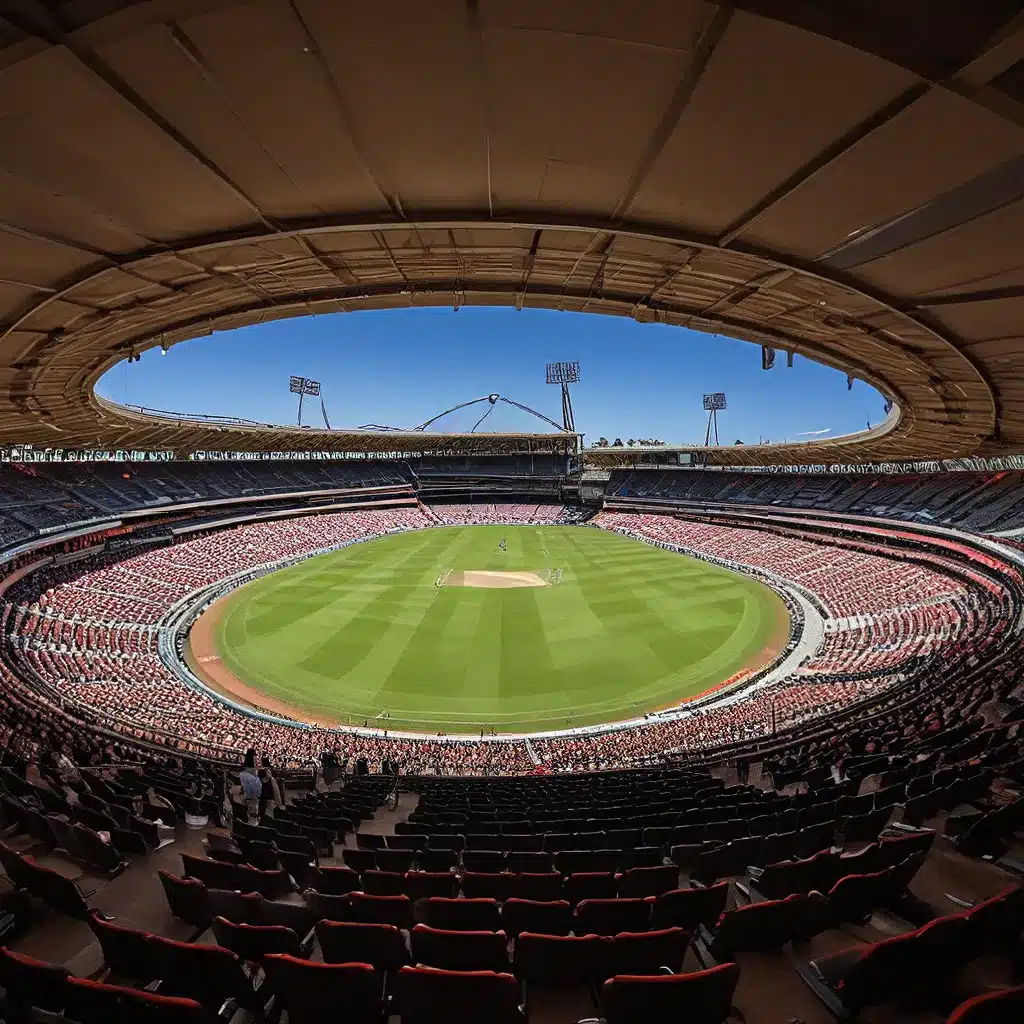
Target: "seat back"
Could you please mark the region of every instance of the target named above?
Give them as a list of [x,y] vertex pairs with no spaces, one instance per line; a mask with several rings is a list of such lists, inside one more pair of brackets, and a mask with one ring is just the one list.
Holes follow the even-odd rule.
[[466,898],[483,898],[501,901],[507,899],[514,877],[509,873],[484,873],[468,870],[462,875],[462,890]]
[[976,905],[965,915],[969,925],[971,942],[984,948],[995,949],[1012,946],[1019,938],[1024,927],[1024,888],[1014,886]]
[[565,899],[565,884],[560,873],[552,871],[544,872],[531,872],[522,873],[516,876],[510,886],[510,896],[515,898],[545,902],[558,901]]
[[601,1009],[608,1024],[639,1024],[643,1022],[685,1021],[689,1024],[723,1024],[729,1017],[740,970],[736,963],[725,963],[707,970],[686,974],[647,976],[619,975],[607,980],[601,988]]
[[65,967],[38,960],[0,946],[0,985],[5,991],[7,1002],[14,1013],[26,1013],[28,1007],[33,1006],[54,1012],[63,1010],[66,984],[71,975]]
[[450,899],[436,896],[426,901],[426,923],[432,927],[451,930],[497,931],[500,926],[500,915],[497,900],[482,898],[460,898]]
[[360,890],[360,876],[350,867],[311,867],[307,873],[307,883],[318,892],[328,895],[341,895]]
[[1024,1020],[1024,985],[979,995],[967,1000],[956,1008],[947,1020],[947,1024],[1006,1024],[1006,1022]]
[[395,989],[395,1004],[404,1024],[480,1024],[484,1019],[491,1024],[523,1024],[525,1017],[519,1005],[519,991],[514,977],[510,974],[485,971],[449,971],[427,967],[403,967],[397,975]]
[[371,964],[377,971],[393,971],[409,963],[409,957],[402,934],[395,925],[321,920],[314,926],[325,963],[365,962]]
[[11,882],[18,887],[28,889],[33,877],[31,870],[25,862],[25,858],[19,853],[0,841],[0,863]]
[[680,971],[691,936],[681,928],[670,928],[661,930],[637,933],[631,932],[621,932],[615,935],[605,951],[606,961],[606,976],[625,974],[635,975],[656,974],[665,967],[674,973]]
[[210,888],[206,893],[212,917],[222,917],[233,923],[262,924],[262,905],[266,902],[260,893],[246,893]]
[[382,990],[379,976],[369,963],[351,962],[343,964],[315,963],[283,954],[268,954],[263,962],[267,983],[287,1013],[289,1024],[317,1024],[338,1018],[339,1008],[343,1008],[344,1020],[353,1024],[376,1024],[382,1014]]
[[584,900],[591,899],[613,899],[617,895],[618,879],[613,872],[583,872],[569,875],[565,883],[565,897],[571,904],[575,905]]
[[712,927],[725,910],[729,889],[729,882],[722,882],[710,887],[698,887],[686,889],[676,889],[662,894],[655,899],[651,919],[651,927],[657,929],[677,927],[691,932],[699,923]]
[[432,928],[425,925],[416,925],[411,932],[412,960],[417,963],[448,970],[469,971],[483,970],[499,972],[511,970],[508,952],[507,939],[505,932],[475,931],[452,931]]
[[572,910],[568,901],[539,901],[510,898],[503,905],[501,911],[501,922],[503,930],[514,938],[526,931],[542,934],[567,936],[573,927]]
[[619,932],[640,932],[648,929],[650,919],[651,905],[644,899],[638,898],[632,899],[620,898],[618,899],[607,899],[585,900],[578,904],[575,911],[577,926],[573,929],[578,933],[588,933],[600,935],[613,935]]
[[679,881],[679,870],[674,864],[665,866],[638,867],[627,870],[620,880],[619,892],[623,897],[638,897],[657,896],[677,888]]
[[352,916],[353,893],[346,896],[336,896],[321,894],[313,890],[307,890],[302,895],[315,920],[322,920],[326,919],[338,921],[350,920]]
[[91,981],[85,978],[71,977],[65,989],[65,1019],[80,1024],[209,1024],[210,1017],[197,1001]]
[[590,984],[600,980],[605,969],[604,951],[607,940],[595,935],[555,936],[524,932],[519,935],[514,948],[514,967],[516,976],[527,983],[548,987],[571,987]]
[[389,924],[408,930],[413,926],[413,902],[405,895],[385,896],[375,896],[359,892],[355,892],[346,897],[348,901],[350,919],[356,921]]
[[435,897],[443,897],[452,898],[456,895],[458,880],[454,874],[447,872],[411,871],[405,876],[406,894],[413,900]]
[[146,984],[158,977],[158,965],[155,960],[149,934],[111,923],[94,913],[89,916],[88,925],[99,942],[104,958],[104,965],[116,975]]
[[388,871],[368,870],[361,875],[361,890],[367,894],[376,895],[406,895],[406,874]]
[[827,927],[826,905],[825,898],[819,894],[809,895],[794,894],[783,900],[775,900],[749,904],[723,914],[714,933],[711,951],[717,960],[724,961],[736,952],[764,951],[777,949],[793,939],[806,938]]
[[205,885],[197,879],[180,878],[159,868],[158,874],[166,896],[170,910],[175,917],[199,928],[207,928],[214,917],[209,907],[208,891]]
[[258,964],[263,957],[271,953],[281,953],[301,958],[301,951],[299,941],[294,931],[287,927],[276,925],[257,925],[231,922],[222,917],[215,917],[212,923],[213,931],[219,945],[236,953],[242,960]]
[[308,935],[315,923],[315,918],[306,905],[267,900],[260,898],[259,905],[259,917],[255,924],[283,926],[293,930],[300,942]]
[[227,999],[233,999],[244,1008],[254,1012],[262,1006],[250,980],[242,969],[242,962],[236,953],[220,946],[184,943],[155,936],[150,939],[154,947],[154,957],[160,968],[161,990],[174,995],[194,999],[216,1014]]
[[55,911],[80,920],[87,920],[91,913],[84,896],[75,882],[54,870],[36,863],[33,857],[25,857],[23,862],[29,873],[27,888],[32,894],[37,896]]
[[883,906],[894,893],[893,878],[895,868],[866,874],[847,875],[837,881],[828,894],[828,907],[831,918],[836,922],[857,922],[865,920],[875,909]]
[[837,991],[846,1007],[854,1013],[864,1006],[883,1005],[906,995],[911,985],[921,983],[925,977],[931,977],[925,959],[925,952],[917,940],[917,932],[911,932],[874,943],[866,947],[858,958],[844,967],[840,977],[829,977],[830,982]]

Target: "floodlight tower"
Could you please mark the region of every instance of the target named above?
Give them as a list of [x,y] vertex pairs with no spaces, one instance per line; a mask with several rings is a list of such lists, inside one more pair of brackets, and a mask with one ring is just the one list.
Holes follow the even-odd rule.
[[726,394],[721,392],[703,394],[703,409],[709,412],[708,424],[706,434],[705,447],[709,446],[713,426],[714,430],[715,446],[719,445],[717,412],[727,409]]
[[298,395],[298,426],[302,427],[301,417],[303,397],[306,395],[315,396],[320,396],[321,383],[301,376],[290,376],[289,380],[290,384],[290,392]]
[[578,383],[580,379],[579,361],[571,362],[558,362],[546,364],[546,384],[557,384],[561,386],[563,421],[565,431],[575,433],[575,427],[569,385],[573,383]]

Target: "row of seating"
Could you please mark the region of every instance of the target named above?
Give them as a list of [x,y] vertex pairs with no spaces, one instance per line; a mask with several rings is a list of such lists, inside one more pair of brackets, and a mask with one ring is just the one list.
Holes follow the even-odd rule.
[[47,907],[55,912],[79,919],[86,919],[90,913],[85,895],[75,882],[56,871],[37,863],[34,857],[20,854],[0,841],[0,864],[13,885],[42,901]]
[[[357,850],[373,849],[378,853],[412,850],[416,851],[503,852],[508,856],[524,853],[546,853],[555,856],[562,852],[582,851],[609,852],[619,855],[636,850],[656,849],[667,850],[671,845],[729,841],[739,838],[767,838],[773,835],[798,835],[812,829],[828,839],[839,834],[849,839],[872,838],[880,832],[899,805],[895,804],[874,808],[859,814],[844,815],[837,811],[837,801],[814,805],[799,813],[789,809],[780,813],[706,820],[695,820],[680,814],[667,815],[660,823],[634,826],[622,821],[608,822],[602,828],[592,819],[583,820],[575,830],[553,831],[473,832],[460,825],[440,826],[421,826],[421,831],[411,832],[396,824],[396,834],[382,838],[357,833]],[[522,830],[529,823],[509,822],[511,828]]]
[[809,961],[797,961],[798,973],[836,1016],[847,1017],[866,1007],[902,1001],[924,990],[940,987],[968,963],[989,951],[1012,948],[1020,942],[1024,923],[1024,889],[1016,886],[976,905],[966,912],[938,918],[911,932]]
[[[526,1024],[527,1007],[518,977],[508,972],[447,970],[424,966],[400,966],[389,989],[374,966],[361,960],[347,963],[314,962],[287,954],[269,954],[262,958],[263,981],[250,997],[235,985],[226,984],[220,965],[238,964],[229,951],[214,947],[195,947],[209,972],[189,986],[207,1001],[163,995],[163,989],[178,989],[180,964],[169,950],[161,969],[170,979],[154,992],[74,978],[65,969],[0,949],[0,982],[6,990],[8,1005],[23,1013],[34,1006],[80,1024],[211,1024],[218,1018],[212,1004],[222,991],[240,995],[262,1019],[272,1003],[288,1014],[289,1024],[318,1024],[336,1017],[340,1007],[350,1024],[374,1024],[396,1013],[404,1024],[474,1024],[485,1018],[495,1024]],[[600,1011],[609,1024],[627,1024],[654,1019],[685,1019],[691,1024],[722,1024],[729,1017],[740,970],[734,963],[694,973],[614,976],[603,982],[599,998]]]
[[[452,930],[504,931],[511,936],[527,931],[549,934],[569,934],[580,920],[586,929],[603,933],[676,927],[692,930],[700,923],[714,924],[725,908],[729,885],[724,883],[708,888],[675,889],[643,900],[593,896],[573,904],[564,899],[551,900],[508,897],[500,906],[495,899],[425,896],[419,915],[431,926]],[[303,905],[268,900],[260,894],[210,888],[193,878],[184,879],[163,871],[158,872],[172,915],[204,931],[218,915],[251,924],[284,925],[304,934],[315,921],[327,919],[368,924],[382,924],[411,931],[417,921],[417,905],[409,895],[380,895],[352,892],[342,895],[306,891]]]

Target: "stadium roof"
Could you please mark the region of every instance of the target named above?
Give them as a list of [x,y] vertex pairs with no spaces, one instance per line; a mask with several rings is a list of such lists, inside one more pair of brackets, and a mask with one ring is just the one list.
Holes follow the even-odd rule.
[[[747,0],[721,6],[694,0],[402,0],[386,5],[325,0],[69,0],[0,2],[0,439],[70,447],[322,448],[326,435],[141,419],[96,401],[92,385],[129,352],[285,316],[407,305],[498,303],[611,313],[725,334],[815,358],[872,383],[897,403],[900,420],[869,436],[773,450],[778,461],[901,460],[1021,450],[1024,435],[1021,340],[1024,310],[1024,22],[1018,0]],[[719,461],[744,461],[750,448],[721,449]]]

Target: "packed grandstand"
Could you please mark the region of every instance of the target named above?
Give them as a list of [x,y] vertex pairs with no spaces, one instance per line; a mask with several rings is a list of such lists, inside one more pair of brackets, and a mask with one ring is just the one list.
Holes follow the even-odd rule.
[[[1011,648],[1018,614],[1020,571],[1015,550],[961,532],[914,530],[877,515],[872,521],[819,519],[794,501],[780,508],[776,494],[818,493],[797,482],[772,477],[677,470],[679,504],[670,509],[649,502],[664,499],[664,486],[649,488],[640,473],[610,480],[604,508],[564,499],[499,500],[527,470],[506,457],[497,476],[485,458],[460,467],[471,479],[491,475],[490,494],[465,503],[428,495],[431,467],[403,462],[337,466],[283,462],[243,466],[174,464],[119,466],[6,466],[0,476],[10,549],[32,540],[35,551],[12,558],[3,594],[2,669],[9,684],[5,739],[25,757],[44,741],[23,728],[25,714],[45,716],[48,730],[74,723],[102,724],[122,745],[142,742],[230,763],[254,746],[283,768],[305,767],[332,746],[354,761],[364,756],[374,769],[394,760],[410,775],[563,772],[659,763],[699,752],[727,751],[777,742],[777,735],[812,733],[836,713],[892,702],[927,678],[937,694],[941,680],[981,653]],[[224,580],[371,537],[444,525],[574,523],[618,532],[787,583],[813,600],[820,632],[785,675],[743,683],[743,700],[732,690],[632,722],[543,736],[467,738],[393,735],[371,727],[336,732],[289,721],[231,701],[197,681],[159,642],[180,603]],[[688,504],[694,491],[719,497],[743,485],[751,508]],[[918,478],[897,482],[883,477],[888,510],[924,485]],[[827,513],[841,505],[831,488]],[[75,540],[60,540],[63,529],[79,534]]]

